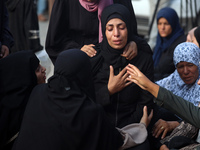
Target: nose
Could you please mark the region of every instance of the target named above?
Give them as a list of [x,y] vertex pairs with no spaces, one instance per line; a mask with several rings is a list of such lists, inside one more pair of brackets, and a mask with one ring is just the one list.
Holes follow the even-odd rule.
[[189,69],[186,67],[184,67],[183,70],[184,74],[188,74],[189,73]]
[[162,31],[163,29],[164,31],[165,26],[163,23],[161,26]]
[[119,36],[119,30],[116,26],[113,30],[114,30],[113,33],[114,36],[117,37]]
[[43,65],[42,67],[42,72],[45,72],[46,70],[46,69]]

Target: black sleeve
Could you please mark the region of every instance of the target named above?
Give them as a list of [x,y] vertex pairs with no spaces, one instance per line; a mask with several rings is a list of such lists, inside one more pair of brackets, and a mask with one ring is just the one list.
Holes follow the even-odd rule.
[[199,107],[196,106],[190,102],[187,101],[180,97],[175,95],[171,92],[167,90],[164,88],[160,87],[159,89],[159,93],[158,94],[157,99],[155,99],[155,102],[162,107],[167,109],[171,111],[179,116],[184,120],[199,128],[200,128],[200,111]]
[[[136,111],[135,111],[130,119],[130,124],[131,122],[131,120],[136,120],[140,121],[141,118],[143,114],[143,107],[146,105],[148,109],[149,114],[152,108],[153,110],[153,104],[154,106],[153,100],[153,96],[147,91],[140,88],[140,96],[137,104]],[[143,73],[146,77],[152,81],[154,80],[154,73],[153,73],[154,71],[153,60],[151,55],[143,53],[144,52],[140,52],[141,53],[138,55],[142,55],[144,60],[144,61],[139,64],[139,66],[137,66]]]
[[10,49],[14,44],[13,36],[12,35],[9,30],[8,19],[8,13],[6,8],[4,4],[4,14],[3,25],[2,38],[2,42],[1,40],[2,44],[2,45],[6,45],[9,49],[10,51]]

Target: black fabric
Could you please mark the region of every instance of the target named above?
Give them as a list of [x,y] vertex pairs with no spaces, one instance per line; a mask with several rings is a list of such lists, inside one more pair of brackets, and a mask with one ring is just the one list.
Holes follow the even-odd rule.
[[194,32],[194,35],[199,45],[200,45],[200,33],[199,35],[200,31],[200,27],[197,27]]
[[[121,55],[123,52],[124,48],[120,50],[115,49],[111,47],[108,43],[105,33],[106,29],[106,25],[109,20],[114,18],[118,18],[125,22],[128,32],[129,33],[131,32],[130,21],[130,13],[126,7],[120,4],[116,4],[106,7],[102,13],[101,21],[102,25],[102,30],[103,40],[101,44],[101,54],[104,59],[104,60],[108,66],[107,67],[108,69],[110,65],[113,65],[114,68],[122,68],[126,62],[127,62],[125,57],[121,57]],[[128,44],[131,40],[132,35],[130,34],[128,34],[128,38],[127,43]]]
[[149,143],[148,139],[146,139],[143,143],[127,149],[125,150],[150,150]]
[[61,52],[56,61],[54,75],[49,79],[47,84],[38,85],[33,91],[28,102],[19,136],[14,146],[14,150],[87,150],[117,150],[123,143],[120,133],[109,123],[101,106],[94,103],[94,88],[92,83],[90,62],[88,57],[83,51],[73,49]]
[[2,148],[9,139],[16,134],[19,130],[23,115],[24,110],[30,94],[33,88],[37,83],[37,78],[35,72],[39,64],[39,60],[38,59],[32,51],[22,51],[14,54],[10,54],[10,55],[0,60],[0,123],[0,148]]
[[[147,105],[149,111],[151,108],[152,104],[153,106],[152,95],[147,92],[143,90],[135,84],[133,83],[121,91],[110,96],[107,87],[110,72],[109,67],[111,65],[113,66],[115,75],[119,73],[128,63],[134,64],[136,66],[151,80],[153,80],[153,64],[152,55],[142,52],[144,51],[139,50],[138,54],[135,58],[130,61],[127,60],[121,56],[123,49],[119,50],[116,50],[109,46],[107,40],[105,36],[105,32],[103,32],[104,39],[101,44],[97,45],[95,48],[98,52],[96,56],[91,59],[93,76],[95,84],[96,98],[97,103],[100,103],[104,108],[111,122],[116,126],[120,128],[131,123],[139,122],[143,114],[142,110],[144,105]],[[114,4],[105,8],[102,14],[102,31],[105,31],[105,27],[107,18],[111,15],[116,13],[122,16],[124,22],[129,23],[128,19],[130,16],[127,9],[122,5],[118,4]],[[130,30],[128,27],[128,33]]]
[[15,45],[12,47],[11,51],[14,52],[24,50],[31,50],[35,52],[43,49],[43,48],[40,43],[39,27],[37,14],[36,7],[36,2],[35,4],[34,0],[7,0],[6,5],[8,9],[9,17],[9,25],[11,32],[13,35],[15,41]]
[[175,47],[179,44],[186,41],[186,36],[184,35],[179,36],[172,44],[171,44],[169,48],[162,52],[158,65],[154,67],[154,81],[157,81],[162,79],[168,76],[172,73],[174,72],[175,68],[173,61],[173,55]]
[[[57,55],[64,50],[66,50],[72,48],[78,48],[80,49],[83,45],[94,44],[94,45],[98,44],[99,21],[97,16],[97,12],[89,12],[81,6],[78,0],[56,0],[53,7],[49,25],[46,39],[46,43],[45,48],[53,63],[54,65]],[[115,0],[112,2],[122,4],[128,8],[131,13],[131,23],[133,27],[132,30],[133,28],[132,34],[138,35],[137,34],[137,26],[136,19],[131,2],[131,0]]]
[[196,143],[198,143],[190,138],[182,136],[174,136],[176,137],[172,138],[169,142],[163,143],[170,149],[174,148],[179,149],[188,145]]
[[13,37],[9,30],[8,22],[9,18],[8,20],[8,14],[7,9],[5,5],[5,1],[3,0],[1,0],[0,3],[0,50],[2,45],[6,45],[9,49],[9,51],[12,46],[13,46],[14,42]]
[[[148,127],[148,129],[154,128],[153,127],[154,125],[159,119],[162,119],[166,121],[176,121],[181,122],[180,118],[179,118],[173,113],[169,111],[168,110],[156,105],[155,105],[153,110],[154,114]],[[152,131],[150,130],[149,130],[148,135],[148,137],[151,149],[156,150],[158,150],[162,145],[162,143],[160,142],[162,134],[157,138],[156,138],[152,135]],[[167,136],[170,135],[171,132],[169,132],[168,131]]]

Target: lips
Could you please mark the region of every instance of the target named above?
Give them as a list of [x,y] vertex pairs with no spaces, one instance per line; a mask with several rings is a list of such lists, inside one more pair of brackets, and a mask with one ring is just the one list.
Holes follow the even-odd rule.
[[117,45],[121,44],[122,40],[114,40],[113,43]]
[[44,75],[44,79],[46,79],[46,72]]
[[184,77],[183,79],[184,81],[188,81],[192,80],[192,77]]
[[193,77],[184,77],[184,80],[189,80]]
[[160,34],[167,34],[164,32],[160,32]]

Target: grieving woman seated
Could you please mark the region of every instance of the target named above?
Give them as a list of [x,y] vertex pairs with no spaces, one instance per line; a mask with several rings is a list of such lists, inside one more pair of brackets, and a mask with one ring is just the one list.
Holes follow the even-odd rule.
[[[174,55],[173,60],[174,58],[174,64],[176,68],[175,72],[173,73],[168,77],[156,82],[158,85],[170,91],[174,94],[192,103],[196,106],[198,106],[200,101],[200,87],[197,83],[199,79],[199,72],[200,50],[195,44],[186,42],[180,44],[175,48]],[[163,120],[159,120],[156,124],[156,126],[154,130],[154,134],[158,137],[161,133],[162,135],[162,140],[160,141],[163,145],[159,148],[161,149],[170,148],[175,148],[174,146],[181,148],[182,145],[182,147],[188,145],[190,146],[195,143],[194,141],[198,133],[198,129],[191,125],[183,121],[181,123],[169,122]],[[172,131],[172,135],[166,136],[166,133],[170,131]],[[189,147],[186,148],[190,149]],[[132,74],[131,77],[133,77]]]
[[54,75],[48,80],[48,83],[39,85],[35,87],[31,95],[25,112],[24,117],[18,138],[15,143],[13,150],[113,150],[124,149],[135,145],[140,144],[146,140],[147,134],[146,127],[149,123],[153,114],[147,115],[147,107],[144,107],[144,114],[140,122],[140,123],[133,124],[120,129],[116,129],[107,118],[101,106],[95,103],[95,96],[92,79],[90,60],[86,53],[76,49],[70,49],[72,50],[67,50],[60,53],[55,63]]
[[[128,43],[133,40],[133,36],[130,31],[134,29],[133,28],[130,23],[131,18],[130,13],[126,7],[122,5],[118,4],[114,4],[105,8],[102,13],[101,19],[103,40],[100,44],[95,46],[95,48],[97,51],[97,55],[91,58],[93,76],[95,88],[96,98],[96,102],[102,105],[109,119],[115,127],[121,128],[129,124],[139,122],[143,112],[143,107],[146,105],[149,111],[153,106],[153,97],[147,92],[139,88],[137,85],[127,81],[128,74],[126,72],[126,66],[130,63],[135,65],[146,75],[153,80],[153,62],[152,55],[144,52],[138,49],[138,55],[134,58],[132,60],[128,60],[122,56],[125,48]],[[138,149],[148,149],[143,142]],[[136,147],[133,148],[136,149]]]
[[21,51],[9,55],[6,57],[0,60],[0,150],[9,150],[12,148],[13,142],[16,138],[18,134],[22,120],[24,111],[29,97],[32,90],[37,84],[45,83],[45,78],[46,80],[45,73],[46,69],[39,64],[39,60],[36,56],[32,51]]

